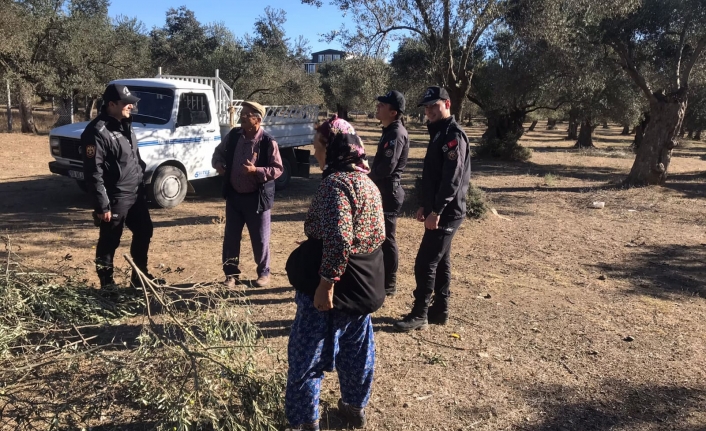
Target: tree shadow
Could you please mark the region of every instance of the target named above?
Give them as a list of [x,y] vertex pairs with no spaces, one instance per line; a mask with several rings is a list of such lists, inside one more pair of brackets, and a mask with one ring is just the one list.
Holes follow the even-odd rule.
[[706,172],[687,172],[689,173],[684,173],[669,175],[664,185],[665,188],[671,189],[677,191],[690,198],[699,198],[706,197]]
[[609,277],[628,280],[636,287],[631,293],[654,296],[667,299],[676,295],[689,297],[695,295],[706,298],[706,243],[699,246],[674,245],[658,246],[645,246],[638,241],[626,244],[626,246],[638,248],[638,252],[630,259],[619,264],[600,264],[593,265]]
[[291,327],[293,323],[293,318],[288,320],[272,320],[260,322],[256,323],[259,333],[262,334],[263,338],[269,339],[270,338],[289,337],[291,331]]
[[527,431],[566,431],[570,430],[603,431],[619,429],[667,429],[677,431],[695,431],[704,429],[703,424],[698,425],[686,423],[689,414],[703,411],[706,406],[706,388],[691,388],[675,385],[671,386],[657,385],[633,385],[620,381],[604,381],[600,393],[591,393],[587,395],[581,391],[561,385],[540,385],[534,384],[524,392],[524,397],[545,414],[537,423],[523,425],[518,428]]

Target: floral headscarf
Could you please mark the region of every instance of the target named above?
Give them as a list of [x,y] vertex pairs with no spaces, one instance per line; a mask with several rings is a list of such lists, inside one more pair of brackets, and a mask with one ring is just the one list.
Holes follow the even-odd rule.
[[369,173],[370,169],[366,160],[365,150],[361,140],[350,123],[334,115],[333,117],[322,124],[317,128],[317,132],[321,133],[327,140],[326,164],[324,168],[323,176],[324,178],[334,172],[346,171],[351,172],[356,171],[365,173]]

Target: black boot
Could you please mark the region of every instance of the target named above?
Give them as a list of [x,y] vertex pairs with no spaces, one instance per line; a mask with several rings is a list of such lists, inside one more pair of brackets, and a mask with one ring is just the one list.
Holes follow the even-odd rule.
[[426,329],[428,325],[427,312],[427,305],[420,306],[416,302],[411,312],[400,321],[396,322],[394,325],[395,330],[402,332],[408,332],[414,330],[419,330]]
[[118,287],[113,278],[114,269],[112,265],[106,264],[103,262],[96,261],[96,269],[100,284],[101,289],[110,289]]
[[99,278],[100,284],[101,289],[111,289],[117,287],[117,285],[114,280],[112,275],[103,275],[103,276],[99,274]]
[[448,318],[449,314],[448,309],[448,298],[440,299],[435,297],[433,302],[431,306],[429,307],[427,315],[428,317],[428,321],[430,324],[445,325],[448,323]]
[[396,289],[396,274],[386,274],[385,287],[386,296],[390,297],[395,296],[397,292]]

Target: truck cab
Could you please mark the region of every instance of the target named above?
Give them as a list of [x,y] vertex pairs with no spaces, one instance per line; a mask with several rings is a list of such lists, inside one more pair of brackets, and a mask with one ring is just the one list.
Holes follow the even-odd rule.
[[[139,100],[132,112],[132,121],[141,157],[146,164],[145,179],[149,200],[161,208],[172,208],[182,202],[189,188],[189,181],[216,176],[217,172],[211,165],[212,154],[222,138],[238,123],[242,100],[232,100],[232,91],[220,78],[202,77],[170,76],[160,74],[157,78],[116,80],[111,83],[126,85]],[[318,105],[290,105],[286,106],[266,106],[267,114],[263,121],[263,128],[276,139],[282,155],[284,172],[275,184],[279,190],[287,186],[291,176],[309,176],[309,151],[296,149],[313,141],[315,122],[318,116]],[[50,133],[50,151],[55,160],[48,165],[51,172],[76,179],[82,189],[86,189],[83,174],[83,150],[80,137],[88,122],[81,122],[54,128]]]

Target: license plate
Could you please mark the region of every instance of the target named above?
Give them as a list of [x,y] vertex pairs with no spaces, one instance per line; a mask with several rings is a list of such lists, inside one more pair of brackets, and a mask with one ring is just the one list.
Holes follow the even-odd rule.
[[70,177],[76,179],[80,180],[84,180],[84,172],[80,171],[69,170],[68,172]]

